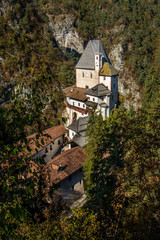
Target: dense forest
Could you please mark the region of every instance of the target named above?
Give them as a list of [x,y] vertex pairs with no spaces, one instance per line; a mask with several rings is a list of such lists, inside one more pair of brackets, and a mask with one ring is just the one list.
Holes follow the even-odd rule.
[[[80,0],[0,0],[0,96],[8,96],[8,86],[15,82],[19,86],[15,94],[11,94],[10,101],[4,106],[0,106],[0,239],[130,239],[147,240],[160,238],[160,186],[159,162],[160,158],[160,76],[160,0]],[[45,196],[53,196],[54,192],[47,190],[41,169],[45,166],[43,159],[37,159],[38,171],[32,172],[31,168],[31,158],[25,158],[25,150],[31,152],[26,135],[34,131],[38,131],[36,144],[38,148],[38,139],[42,134],[42,130],[48,126],[60,123],[63,109],[63,88],[75,83],[74,67],[78,57],[62,49],[57,43],[49,26],[49,15],[54,20],[57,15],[72,15],[75,19],[74,26],[82,39],[86,42],[90,39],[101,39],[108,53],[113,44],[123,43],[125,47],[125,65],[140,87],[142,98],[142,108],[136,112],[131,108],[129,112],[122,105],[111,114],[105,121],[93,111],[89,121],[87,133],[88,141],[86,148],[87,159],[84,169],[86,186],[87,201],[83,208],[75,210],[71,217],[67,217],[67,208],[61,201],[49,203]],[[27,98],[22,98],[24,88],[28,88]],[[21,178],[21,174],[27,177],[29,172],[31,177]],[[120,27],[121,31],[112,31]]]

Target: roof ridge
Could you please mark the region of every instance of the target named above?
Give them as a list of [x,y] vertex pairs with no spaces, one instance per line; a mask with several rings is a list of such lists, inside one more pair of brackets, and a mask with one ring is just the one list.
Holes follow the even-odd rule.
[[69,154],[76,149],[81,148],[78,146],[73,148],[72,148],[65,151],[58,155],[57,156],[51,160],[46,163],[49,164],[53,164],[55,160],[55,158],[57,159],[56,160],[60,159],[63,155],[68,155]]
[[93,42],[92,42],[93,40],[88,41],[91,42],[91,45],[94,53],[95,55],[94,47],[93,46]]

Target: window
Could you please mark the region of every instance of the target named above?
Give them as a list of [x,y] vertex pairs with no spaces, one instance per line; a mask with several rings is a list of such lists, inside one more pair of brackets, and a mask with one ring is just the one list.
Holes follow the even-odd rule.
[[88,100],[90,100],[90,97],[88,97]]
[[92,73],[90,73],[90,78],[92,78]]
[[58,139],[58,145],[62,144],[61,143],[60,139],[59,141]]
[[78,106],[80,106],[80,103],[78,103]]
[[85,87],[87,90],[89,88],[87,84]]
[[50,146],[50,150],[52,150],[53,149],[51,144]]
[[82,77],[84,77],[84,72],[82,72]]
[[73,101],[73,105],[74,107],[74,103]]
[[83,103],[83,108],[85,108],[85,105]]
[[76,121],[77,119],[77,115],[74,111],[73,116],[73,121],[72,122]]
[[93,101],[95,101],[95,98],[93,98]]
[[98,60],[98,56],[96,56],[96,60]]
[[45,150],[45,153],[49,152],[48,151],[47,147]]
[[103,101],[104,101],[104,98],[100,99]]
[[72,136],[74,136],[74,133],[72,131]]

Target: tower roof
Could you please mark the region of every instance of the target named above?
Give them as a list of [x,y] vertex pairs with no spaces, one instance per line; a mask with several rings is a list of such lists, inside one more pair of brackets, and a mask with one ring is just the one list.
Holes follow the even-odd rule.
[[90,40],[87,45],[77,64],[76,67],[78,69],[95,69],[95,55],[103,55],[101,56],[105,59],[103,60],[106,61],[110,63],[110,61],[108,57],[100,40],[99,39],[97,40]]
[[106,62],[103,64],[102,70],[101,68],[99,75],[100,74],[102,76],[114,76],[118,74],[118,72],[110,63]]

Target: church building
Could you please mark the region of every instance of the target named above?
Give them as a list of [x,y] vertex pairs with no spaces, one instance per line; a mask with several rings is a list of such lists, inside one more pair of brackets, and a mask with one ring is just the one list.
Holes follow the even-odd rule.
[[[70,128],[69,125],[81,118],[89,116],[90,112],[94,108],[98,111],[100,111],[104,119],[109,116],[113,108],[117,105],[118,101],[118,71],[112,66],[110,61],[108,57],[100,40],[90,40],[87,45],[76,66],[76,85],[64,89],[66,110],[65,115],[67,119],[66,125]],[[71,138],[75,136],[70,136]]]

